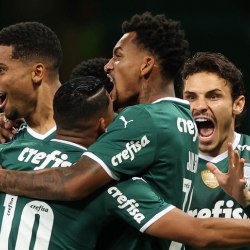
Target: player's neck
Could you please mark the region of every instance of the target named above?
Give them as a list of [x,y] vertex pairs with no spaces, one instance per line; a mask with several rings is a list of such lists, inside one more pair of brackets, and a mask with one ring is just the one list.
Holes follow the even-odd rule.
[[28,121],[26,118],[26,121],[29,127],[37,133],[40,134],[44,134],[48,132],[50,130],[56,126],[55,122],[53,118],[53,113],[52,116],[47,116],[47,120],[46,117],[41,117],[38,119],[31,119],[33,120],[28,119]]
[[53,99],[56,92],[60,86],[62,84],[58,81],[56,81],[52,83],[43,82],[37,93],[37,100],[34,106],[30,108],[30,112],[28,112],[28,114],[25,118],[25,120],[31,129],[40,134],[43,134],[47,132],[54,127],[55,127],[55,122],[53,116]]
[[98,135],[96,134],[89,135],[86,131],[79,133],[79,131],[74,131],[73,129],[69,131],[67,130],[57,129],[56,139],[62,140],[74,143],[82,146],[86,148],[87,148],[96,141]]
[[142,90],[139,97],[139,103],[151,103],[159,99],[166,97],[175,97],[175,93],[173,81],[169,80],[165,80],[165,81],[160,80],[160,81],[153,83],[150,84],[149,80],[142,88]]

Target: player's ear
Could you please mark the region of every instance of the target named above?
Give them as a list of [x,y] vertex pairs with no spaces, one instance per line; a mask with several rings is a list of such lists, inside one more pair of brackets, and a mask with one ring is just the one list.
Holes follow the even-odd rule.
[[38,64],[33,65],[32,77],[32,81],[36,84],[40,84],[44,76],[45,72],[45,68],[44,64],[40,63],[36,63]]
[[141,70],[141,75],[145,77],[148,77],[155,66],[155,58],[152,56],[147,56],[145,57],[144,57],[141,65],[140,72]]
[[103,134],[106,130],[107,126],[105,119],[102,117],[99,119],[99,124],[98,128],[99,134],[98,132],[99,135]]
[[245,104],[245,96],[242,95],[238,97],[233,103],[233,114],[236,115],[240,115],[243,111]]

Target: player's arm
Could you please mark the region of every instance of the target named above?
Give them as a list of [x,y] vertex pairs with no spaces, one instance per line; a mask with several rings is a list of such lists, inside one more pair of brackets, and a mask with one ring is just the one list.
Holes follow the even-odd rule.
[[0,191],[11,194],[16,195],[28,196],[28,197],[52,200],[74,200],[81,199],[87,196],[97,189],[101,187],[112,180],[112,179],[97,162],[86,156],[82,156],[78,162],[73,166],[66,168],[51,168],[35,171],[22,171],[6,170],[0,169]]
[[167,239],[172,240],[198,248],[217,247],[227,247],[240,246],[250,244],[249,229],[250,231],[250,220],[245,219],[243,220],[232,219],[218,218],[194,218],[188,215],[182,211],[176,208],[174,208],[159,219],[147,228],[145,232],[153,236]]

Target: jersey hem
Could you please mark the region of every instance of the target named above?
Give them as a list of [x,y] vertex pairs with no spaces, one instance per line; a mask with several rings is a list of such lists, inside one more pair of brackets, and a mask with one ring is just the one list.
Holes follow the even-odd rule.
[[161,217],[169,212],[176,207],[172,205],[169,206],[165,209],[160,212],[153,217],[145,224],[144,225],[144,226],[140,228],[140,232],[143,232],[141,233],[145,232],[145,230],[155,222],[161,218]]
[[111,178],[115,180],[119,180],[120,178],[113,174],[112,172],[104,162],[98,157],[92,153],[90,152],[86,152],[82,154],[85,155],[92,159],[93,160],[99,163],[100,165],[104,170]]

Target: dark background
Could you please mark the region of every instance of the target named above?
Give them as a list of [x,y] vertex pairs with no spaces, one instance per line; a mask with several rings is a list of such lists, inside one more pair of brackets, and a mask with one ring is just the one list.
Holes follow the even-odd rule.
[[[247,91],[247,99],[250,92],[250,68],[248,64],[250,56],[250,0],[243,0],[192,1],[162,0],[126,0],[122,1],[116,0],[94,0],[90,1],[84,0],[10,0],[6,1],[0,0],[0,28],[17,22],[26,21],[38,21],[42,22],[54,30],[61,42],[64,53],[64,60],[60,73],[62,82],[66,81],[70,73],[74,66],[83,60],[95,57],[111,57],[113,47],[121,35],[120,28],[122,21],[127,18],[136,13],[141,13],[147,10],[155,14],[159,14],[164,13],[169,18],[181,21],[191,46],[192,53],[199,51],[206,51],[221,52],[233,62],[237,67],[241,69],[244,75],[244,80]],[[237,131],[244,133],[250,134],[250,108],[249,101],[247,101],[247,112],[245,117]]]

